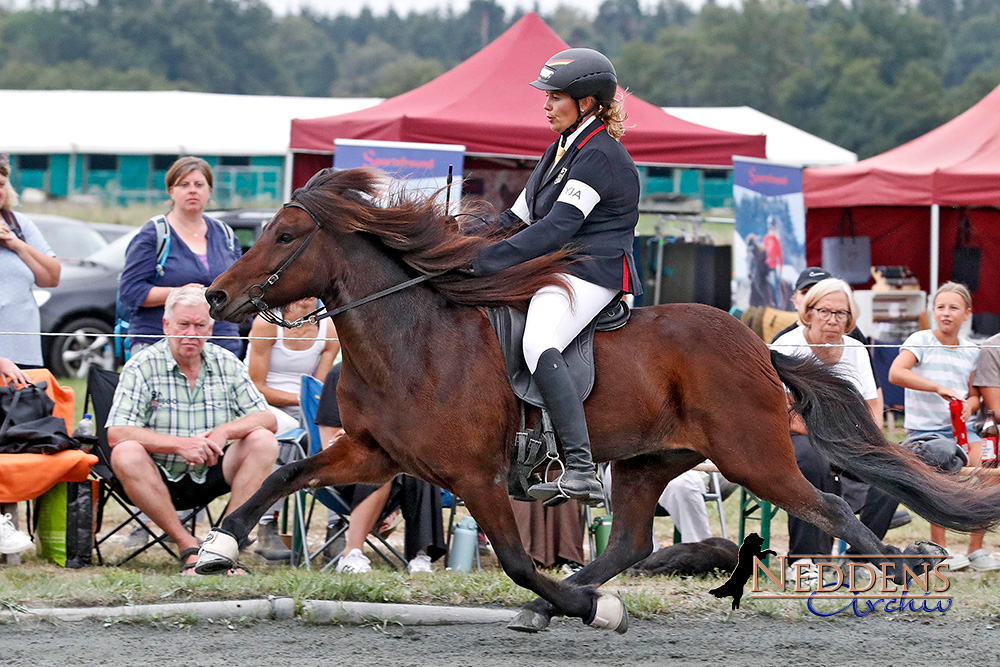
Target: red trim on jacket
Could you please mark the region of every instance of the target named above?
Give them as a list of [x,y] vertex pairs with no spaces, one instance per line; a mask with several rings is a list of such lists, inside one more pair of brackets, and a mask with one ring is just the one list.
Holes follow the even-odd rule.
[[627,256],[623,255],[623,276],[622,290],[629,293],[629,278],[630,276],[626,257]]
[[582,148],[586,143],[598,133],[607,127],[602,123],[582,140],[577,146],[578,150]]

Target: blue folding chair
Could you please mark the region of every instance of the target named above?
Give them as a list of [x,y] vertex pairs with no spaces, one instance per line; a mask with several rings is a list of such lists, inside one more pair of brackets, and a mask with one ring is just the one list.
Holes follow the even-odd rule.
[[[313,500],[306,515],[298,514],[297,519],[299,527],[295,532],[296,538],[292,551],[303,555],[302,559],[307,568],[313,559],[324,551],[327,547],[346,533],[349,524],[351,508],[335,487],[323,487],[312,490]],[[300,406],[303,424],[309,436],[309,456],[314,455],[321,451],[321,438],[315,421],[323,385],[320,381],[311,376],[303,375],[301,379]],[[310,551],[305,537],[317,502],[338,515],[340,527],[332,534],[314,552]],[[396,564],[379,548],[378,542],[404,566],[408,564],[407,560],[379,534],[371,530],[366,538],[366,542],[392,569],[397,569]],[[334,566],[340,558],[340,553],[323,566],[322,572]]]

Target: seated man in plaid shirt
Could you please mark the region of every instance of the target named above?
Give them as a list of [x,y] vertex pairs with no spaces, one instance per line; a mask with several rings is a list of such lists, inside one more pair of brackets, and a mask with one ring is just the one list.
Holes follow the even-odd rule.
[[198,505],[231,491],[230,512],[247,501],[273,469],[278,451],[275,417],[248,376],[245,366],[231,352],[205,341],[214,328],[202,287],[188,286],[173,289],[166,301],[163,321],[166,338],[135,354],[123,368],[107,423],[108,442],[112,448],[111,465],[131,501],[176,542],[181,551],[181,572],[193,571],[199,545],[195,537],[184,528],[176,515],[176,504]]

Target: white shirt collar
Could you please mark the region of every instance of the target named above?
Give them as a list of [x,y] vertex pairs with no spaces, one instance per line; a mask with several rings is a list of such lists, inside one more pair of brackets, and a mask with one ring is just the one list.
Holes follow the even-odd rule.
[[583,122],[565,141],[564,146],[568,149],[581,136],[584,131],[593,121],[597,120],[597,117],[592,115]]

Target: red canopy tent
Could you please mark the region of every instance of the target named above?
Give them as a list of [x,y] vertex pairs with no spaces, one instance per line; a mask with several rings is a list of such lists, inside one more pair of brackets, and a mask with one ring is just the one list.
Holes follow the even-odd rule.
[[821,264],[821,238],[838,235],[838,225],[845,208],[851,208],[857,234],[871,237],[873,265],[907,265],[917,274],[923,287],[935,290],[940,278],[951,277],[953,252],[960,218],[964,212],[972,220],[973,244],[982,247],[980,288],[974,295],[975,310],[1000,314],[1000,292],[992,288],[1000,282],[1000,170],[1000,86],[973,107],[933,131],[885,153],[851,165],[805,169],[803,178],[804,196],[807,213],[807,260],[810,265]]
[[[294,184],[300,185],[315,171],[330,164],[328,155],[334,152],[334,139],[341,138],[456,144],[464,145],[469,156],[537,159],[554,139],[542,112],[543,94],[527,84],[536,78],[543,63],[553,54],[569,47],[534,13],[527,14],[489,45],[461,64],[424,85],[368,109],[332,117],[292,121],[290,150],[295,153]],[[731,166],[733,155],[765,157],[765,136],[735,134],[700,126],[668,115],[659,108],[630,95],[625,100],[629,128],[622,141],[638,164],[709,166]]]

